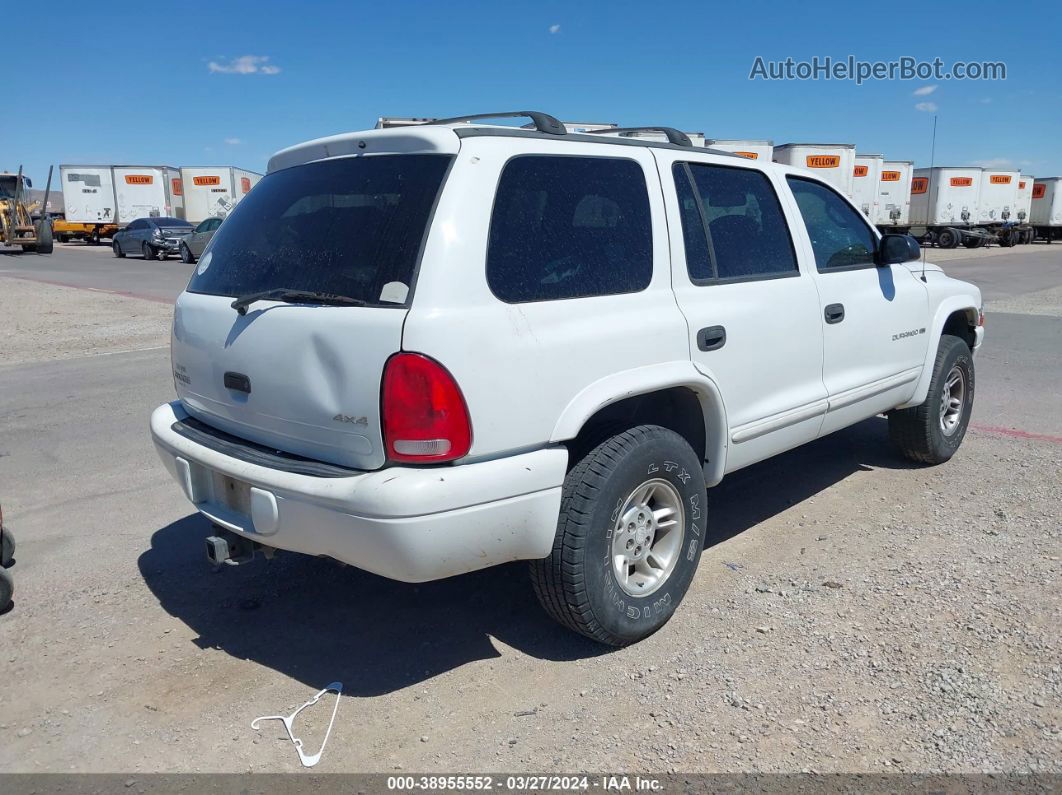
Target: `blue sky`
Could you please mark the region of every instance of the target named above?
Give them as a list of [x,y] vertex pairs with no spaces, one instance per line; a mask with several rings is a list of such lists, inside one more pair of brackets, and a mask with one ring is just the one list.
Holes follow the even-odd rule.
[[[371,127],[379,115],[435,116],[521,108],[540,109],[571,120],[670,125],[715,137],[855,143],[860,150],[928,165],[933,112],[939,115],[936,165],[1009,164],[1038,176],[1062,175],[1062,64],[1057,55],[1062,3],[1036,0],[1019,5],[927,3],[788,3],[632,2],[301,2],[217,0],[209,3],[115,3],[106,9],[65,2],[4,4],[5,28],[26,31],[7,41],[8,63],[22,64],[26,90],[17,91],[18,111],[6,110],[0,132],[0,170],[23,165],[40,188],[50,163],[232,164],[263,172],[270,153],[308,138]],[[911,56],[924,60],[1004,61],[1009,69],[1006,81],[812,81],[766,82],[747,79],[754,60],[849,56],[869,61]]]

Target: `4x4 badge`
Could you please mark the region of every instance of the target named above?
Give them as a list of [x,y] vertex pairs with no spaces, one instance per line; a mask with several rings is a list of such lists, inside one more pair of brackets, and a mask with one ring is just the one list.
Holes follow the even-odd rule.
[[363,425],[367,426],[368,422],[367,417],[362,416],[360,417],[349,416],[340,413],[332,417],[333,421]]

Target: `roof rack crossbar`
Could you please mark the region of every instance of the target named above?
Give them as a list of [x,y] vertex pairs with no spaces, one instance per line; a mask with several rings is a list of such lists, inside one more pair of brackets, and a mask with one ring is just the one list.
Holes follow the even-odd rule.
[[633,132],[656,132],[663,133],[666,137],[669,143],[682,146],[690,147],[694,146],[692,141],[687,134],[671,127],[661,126],[647,126],[645,127],[626,127],[589,131],[585,134],[617,134]]
[[567,131],[563,123],[551,115],[537,111],[515,111],[512,112],[487,113],[432,120],[431,124],[439,125],[488,119],[527,117],[531,119],[537,131],[555,135],[566,135]]

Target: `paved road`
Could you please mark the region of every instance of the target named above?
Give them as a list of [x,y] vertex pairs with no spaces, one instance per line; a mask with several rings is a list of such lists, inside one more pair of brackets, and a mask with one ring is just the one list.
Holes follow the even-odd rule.
[[187,284],[194,266],[185,265],[177,258],[147,262],[137,257],[116,258],[109,247],[72,243],[65,245],[56,245],[52,256],[40,256],[20,253],[0,252],[0,276],[10,276],[84,288],[101,290],[172,303]]
[[[873,420],[736,474],[711,493],[713,538],[691,597],[668,629],[635,648],[609,655],[545,620],[530,595],[522,567],[511,566],[423,586],[406,586],[296,555],[210,575],[202,556],[206,523],[191,511],[156,459],[145,430],[149,410],[172,395],[167,350],[147,350],[0,367],[0,477],[6,517],[20,532],[17,607],[0,624],[0,770],[296,770],[290,745],[246,729],[253,716],[290,711],[320,686],[339,678],[347,684],[340,723],[321,770],[568,769],[640,764],[653,769],[881,770],[881,759],[905,759],[924,767],[958,765],[944,738],[919,744],[921,734],[954,725],[960,706],[942,701],[940,723],[919,716],[891,724],[875,710],[909,692],[911,704],[940,699],[917,690],[929,670],[895,669],[893,690],[842,666],[867,652],[849,646],[890,615],[914,615],[934,587],[951,588],[958,635],[920,637],[912,648],[893,627],[879,645],[907,658],[939,652],[940,666],[957,654],[957,641],[988,621],[983,604],[993,590],[1046,612],[1006,619],[1006,627],[1050,627],[1058,574],[1043,570],[1021,576],[1030,593],[981,575],[981,567],[1049,558],[1036,547],[971,554],[977,572],[928,570],[925,581],[911,579],[945,551],[955,527],[978,528],[1017,513],[1034,542],[1057,524],[1057,506],[1029,495],[1051,490],[1062,447],[1062,316],[1014,312],[993,314],[979,366],[975,426],[958,461],[938,469],[910,469],[887,450],[881,420]],[[148,263],[70,247],[49,257],[0,257],[0,278],[14,276],[171,300],[183,286],[188,268],[175,261]],[[1055,251],[951,261],[947,271],[982,283],[988,300],[1009,299],[1062,285],[1062,245]],[[748,628],[783,622],[783,606],[756,613],[755,600],[805,578],[818,588],[824,578],[845,580],[844,602],[803,608],[804,631],[773,640]],[[1006,663],[1007,690],[1027,686],[1028,672],[1050,669],[1051,649],[1040,637],[977,651]],[[1003,745],[977,739],[974,770],[986,759],[998,768],[1048,735],[1050,716]],[[852,681],[875,695],[872,713],[849,713]],[[912,584],[918,598],[886,613],[880,605]],[[815,724],[825,713],[807,699],[835,699],[826,725]],[[1010,705],[993,717],[999,723],[1030,712]],[[798,742],[778,722],[815,731]],[[749,701],[720,702],[722,691],[744,692]],[[931,615],[911,621],[929,632],[940,623]],[[696,734],[710,724],[726,728],[721,737]],[[930,496],[960,501],[918,508]],[[889,534],[906,532],[910,555]],[[973,709],[984,711],[995,697],[982,694]],[[683,657],[698,644],[704,656]],[[842,614],[855,623],[832,626]]]

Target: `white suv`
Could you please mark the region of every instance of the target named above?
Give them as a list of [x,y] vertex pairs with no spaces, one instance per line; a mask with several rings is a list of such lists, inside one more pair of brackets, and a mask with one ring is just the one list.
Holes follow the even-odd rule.
[[983,336],[980,291],[918,261],[918,244],[903,235],[880,236],[852,203],[810,172],[692,146],[678,131],[656,127],[669,143],[610,134],[570,134],[550,115],[525,112],[536,129],[473,124],[481,116],[328,137],[283,150],[270,159],[268,174],[219,229],[175,307],[171,360],[178,399],[155,410],[150,428],[164,463],[196,508],[219,529],[207,544],[216,563],[280,549],[330,557],[403,582],[430,581],[514,560],[531,560],[532,582],[546,610],[566,626],[608,644],[626,645],[660,628],[677,608],[698,566],[708,515],[705,492],[726,474],[885,411],[899,450],[922,463],[944,462],[957,450],[966,430],[974,392],[974,356]]

